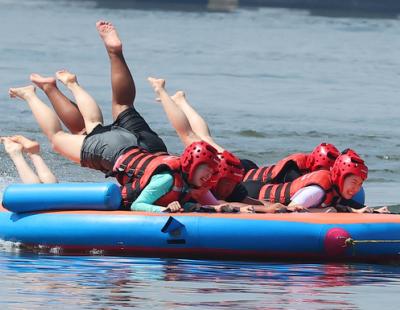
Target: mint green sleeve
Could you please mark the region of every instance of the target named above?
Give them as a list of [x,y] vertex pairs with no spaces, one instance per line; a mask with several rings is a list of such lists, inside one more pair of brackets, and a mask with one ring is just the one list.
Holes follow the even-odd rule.
[[150,180],[149,184],[144,188],[136,200],[132,203],[131,208],[132,211],[159,212],[162,212],[163,208],[154,204],[154,202],[164,195],[169,192],[173,185],[173,177],[170,173],[155,174]]

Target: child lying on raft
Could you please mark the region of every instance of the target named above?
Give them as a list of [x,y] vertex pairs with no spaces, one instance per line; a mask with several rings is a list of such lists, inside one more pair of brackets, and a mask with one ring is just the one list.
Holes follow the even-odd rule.
[[[22,182],[27,184],[44,183],[57,183],[57,179],[46,164],[40,154],[40,147],[38,143],[20,135],[8,137],[1,137],[0,142],[4,143],[5,150],[14,164],[18,172],[20,178]],[[29,157],[37,173],[29,166],[24,156],[24,152]]]
[[330,211],[344,212],[367,213],[375,212],[378,213],[389,213],[389,210],[385,207],[377,209],[366,207],[359,209],[352,208],[346,205],[346,202],[354,197],[360,190],[363,183],[368,177],[368,169],[361,157],[353,150],[347,149],[336,159],[331,170],[321,170],[310,173],[298,178],[293,181],[279,184],[267,184],[261,187],[259,194],[259,199],[267,199],[270,201],[284,203],[290,206],[301,205],[309,209],[326,209]]

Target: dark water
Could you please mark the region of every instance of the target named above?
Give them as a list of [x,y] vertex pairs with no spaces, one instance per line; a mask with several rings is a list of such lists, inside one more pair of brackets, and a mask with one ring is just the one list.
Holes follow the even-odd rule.
[[[142,10],[120,6],[114,9],[95,1],[22,1],[0,0],[0,18],[2,25],[0,49],[0,135],[24,134],[41,142],[45,159],[61,181],[103,181],[103,175],[70,163],[51,151],[49,144],[40,132],[28,108],[23,102],[8,99],[7,92],[8,87],[28,85],[28,75],[34,71],[47,76],[64,67],[77,74],[80,82],[95,98],[102,108],[106,121],[111,121],[109,67],[107,56],[94,26],[97,20],[103,18],[114,22],[124,43],[125,56],[134,74],[137,87],[136,107],[163,138],[171,151],[180,152],[182,147],[146,81],[148,75],[166,78],[169,92],[184,90],[192,104],[207,120],[217,142],[244,157],[252,159],[261,164],[271,163],[293,152],[308,152],[321,141],[333,142],[341,149],[351,147],[364,156],[370,169],[370,178],[366,183],[367,203],[371,205],[396,204],[400,202],[399,182],[400,162],[399,118],[400,114],[400,24],[398,19],[328,17],[311,14],[307,11],[263,8],[247,10],[239,8],[229,13],[146,8]],[[398,266],[273,264],[94,257],[27,256],[16,254],[6,246],[0,253],[0,306],[14,309],[53,307],[110,309],[127,307],[184,308],[218,308],[363,309],[374,308],[378,305],[390,309],[398,302],[399,272]],[[1,146],[0,151],[0,189],[18,180],[14,169]]]

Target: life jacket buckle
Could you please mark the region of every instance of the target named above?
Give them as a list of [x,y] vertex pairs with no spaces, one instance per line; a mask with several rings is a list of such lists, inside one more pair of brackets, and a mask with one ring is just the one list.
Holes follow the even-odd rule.
[[135,172],[135,169],[130,168],[130,169],[125,172],[125,173],[130,179],[134,176]]
[[127,167],[126,164],[122,163],[115,169],[119,172],[124,172],[124,171],[126,168]]

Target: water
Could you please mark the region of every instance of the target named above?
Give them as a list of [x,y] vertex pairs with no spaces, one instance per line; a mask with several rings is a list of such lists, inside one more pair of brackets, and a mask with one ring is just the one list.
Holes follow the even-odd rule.
[[[322,266],[315,264],[285,264],[241,262],[197,261],[174,259],[152,259],[101,257],[69,257],[33,256],[16,254],[6,256],[0,255],[0,271],[2,275],[2,285],[0,305],[6,305],[15,309],[25,309],[29,304],[29,309],[56,308],[61,306],[67,309],[116,309],[137,307],[141,308],[148,307],[162,309],[204,309],[213,307],[220,309],[232,308],[237,309],[368,309],[372,304],[376,304],[376,295],[380,298],[379,305],[385,309],[394,309],[393,304],[397,299],[400,278],[397,267],[387,266],[328,264]],[[20,284],[23,280],[24,286]]]
[[[321,141],[328,141],[343,149],[351,146],[365,158],[370,169],[370,177],[365,185],[368,205],[398,204],[400,200],[399,184],[400,160],[399,124],[400,46],[400,24],[398,19],[331,17],[312,15],[307,11],[263,8],[248,10],[240,8],[230,13],[149,9],[113,9],[97,1],[22,1],[0,0],[2,28],[0,48],[0,135],[23,134],[40,141],[45,159],[61,181],[103,181],[102,174],[78,167],[52,152],[49,144],[40,132],[29,110],[23,102],[8,99],[7,88],[28,85],[28,75],[33,71],[47,76],[64,67],[77,74],[80,83],[95,97],[102,109],[107,122],[111,122],[109,68],[108,59],[94,26],[97,19],[107,19],[114,22],[124,43],[124,54],[134,74],[137,87],[136,106],[152,126],[164,139],[170,150],[179,153],[182,147],[146,81],[149,75],[166,78],[169,92],[185,90],[189,100],[207,120],[217,142],[243,157],[252,159],[261,164],[271,163],[293,152],[308,152]],[[399,266],[270,264],[100,257],[69,257],[28,255],[15,253],[6,246],[0,253],[0,301],[3,308],[22,309],[47,307],[113,309],[128,307],[180,308],[185,309],[216,307],[220,308],[363,309],[382,307],[389,310],[398,300]],[[0,190],[18,180],[14,167],[0,146]]]

